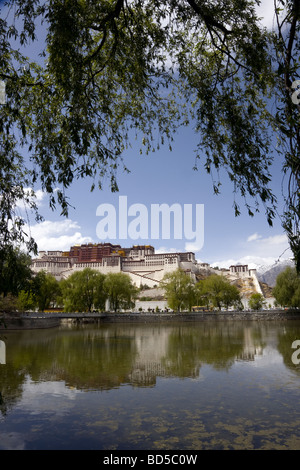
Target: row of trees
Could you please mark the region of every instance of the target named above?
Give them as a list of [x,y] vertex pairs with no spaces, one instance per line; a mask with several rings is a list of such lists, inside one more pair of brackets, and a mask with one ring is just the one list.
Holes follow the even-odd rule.
[[6,311],[13,310],[31,310],[38,309],[42,311],[54,305],[63,305],[66,311],[89,311],[93,309],[104,310],[106,301],[109,300],[110,308],[115,311],[132,307],[137,290],[131,281],[130,277],[123,273],[110,273],[105,275],[89,268],[74,273],[67,279],[58,281],[50,274],[42,271],[34,275],[31,269],[31,258],[23,252],[17,249],[0,250],[0,310]]
[[[176,311],[185,310],[191,310],[192,306],[203,306],[207,308],[226,309],[232,306],[237,309],[243,308],[239,291],[237,287],[233,285],[225,278],[216,274],[208,277],[194,284],[190,278],[186,276],[183,271],[178,270],[165,276],[163,283],[168,301],[169,307]],[[278,275],[276,280],[276,284],[272,292],[278,306],[292,308],[300,308],[300,277],[295,267],[288,267]],[[253,293],[250,298],[248,304],[250,309],[257,310],[262,309],[266,304],[264,297],[259,293]]]
[[134,299],[138,289],[133,285],[129,276],[123,273],[110,273],[105,275],[90,268],[85,268],[84,270],[73,273],[69,278],[58,281],[50,274],[41,271],[34,277],[32,285],[29,289],[21,291],[18,296],[18,305],[21,310],[25,310],[38,308],[39,310],[43,311],[51,306],[62,306],[66,312],[78,311],[81,312],[89,312],[93,310],[104,311],[108,299],[111,310],[116,311],[123,309],[131,309],[134,305]]
[[[129,276],[123,273],[112,273],[105,275],[89,268],[74,273],[65,280],[57,281],[54,276],[43,271],[33,276],[31,269],[31,258],[19,250],[13,250],[0,252],[0,288],[1,300],[9,298],[12,309],[26,310],[37,309],[43,311],[52,305],[62,305],[66,311],[90,311],[94,309],[104,311],[106,300],[109,300],[110,308],[115,311],[122,309],[128,309],[132,307],[137,291]],[[169,307],[174,311],[191,310],[194,305],[205,305],[208,309],[212,306],[219,309],[233,305],[237,307],[241,306],[239,291],[224,278],[220,276],[214,275],[196,284],[180,269],[165,276],[162,283],[166,293]],[[4,302],[4,307],[7,307],[7,302]]]
[[[73,273],[70,277],[64,280],[58,281],[53,276],[42,271],[32,278],[26,289],[22,289],[18,295],[17,304],[20,310],[37,309],[43,311],[51,306],[58,305],[62,306],[66,312],[76,311],[85,312],[94,310],[105,311],[107,299],[111,310],[115,311],[133,308],[138,291],[127,274],[123,273],[110,273],[105,275],[88,267],[83,270]],[[203,306],[207,309],[227,309],[232,306],[237,309],[243,309],[240,294],[238,288],[230,283],[226,278],[218,275],[212,275],[196,284],[182,270],[178,270],[168,274],[163,279],[162,286],[165,291],[169,307],[175,311],[192,310],[193,306]],[[254,294],[250,300],[250,308],[259,309],[263,307],[263,297],[259,294]]]
[[[64,306],[65,311],[90,311],[94,309],[104,311],[106,300],[109,300],[110,308],[115,311],[122,309],[129,309],[133,307],[138,289],[133,285],[129,276],[123,273],[110,273],[105,275],[89,268],[76,272],[67,279],[59,282],[51,275],[41,271],[27,283],[27,288],[21,290],[18,295],[18,306],[25,309],[38,307],[41,311],[47,309],[50,304],[55,302]],[[219,310],[231,307],[241,310],[243,306],[239,289],[223,276],[215,274],[195,283],[181,269],[165,275],[162,284],[170,308],[175,311],[192,310],[193,306],[202,306],[208,309],[214,308]],[[294,308],[300,307],[300,278],[295,268],[289,267],[278,275],[273,292],[277,305]],[[265,306],[264,297],[258,293],[253,293],[249,300],[249,308],[259,310]],[[23,273],[27,272],[23,267]],[[18,273],[22,273],[21,268]]]
[[223,308],[228,309],[231,305],[238,309],[243,309],[238,288],[230,283],[227,279],[217,274],[210,276],[196,283],[180,269],[164,276],[162,286],[165,290],[169,307],[175,311],[192,310],[192,306],[203,306],[208,309],[212,308],[216,308],[220,310]]
[[273,290],[273,294],[278,304],[285,307],[296,308],[300,307],[300,277],[297,273],[296,269],[288,266],[285,270],[280,273],[277,277],[275,286]]
[[[10,252],[3,252],[0,258],[1,263],[0,294],[0,308],[7,309],[8,303],[12,309],[25,310],[39,309],[41,312],[54,305],[63,306],[65,311],[90,311],[94,309],[100,311],[104,311],[108,299],[111,310],[129,309],[133,307],[138,289],[133,285],[129,276],[124,273],[110,273],[105,275],[89,268],[74,273],[66,279],[58,281],[51,274],[41,271],[34,276],[30,268],[31,262],[30,257],[16,249]],[[180,269],[166,275],[162,281],[169,307],[174,311],[191,310],[194,305],[201,305],[207,308],[227,309],[231,306],[240,309],[242,305],[238,289],[222,276],[212,275],[196,284]]]
[[[104,311],[107,299],[112,310],[129,309],[133,307],[138,290],[133,284],[129,276],[124,273],[110,273],[105,275],[89,268],[74,273],[68,278],[58,282],[54,276],[42,271],[34,276],[31,270],[31,258],[19,250],[15,249],[10,251],[0,250],[0,309],[7,309],[9,303],[13,309],[25,310],[37,308],[42,311],[46,309],[51,305],[63,305],[66,311],[90,311],[94,309]],[[174,311],[191,310],[193,306],[202,306],[206,308],[227,309],[232,306],[237,309],[243,309],[239,289],[230,283],[225,277],[214,274],[196,283],[180,269],[165,275],[161,285],[164,288],[169,307]],[[300,278],[295,268],[288,267],[277,276],[276,284],[272,292],[279,306],[295,308],[300,307]],[[258,310],[264,306],[264,298],[259,294],[253,294],[249,302],[249,307]]]

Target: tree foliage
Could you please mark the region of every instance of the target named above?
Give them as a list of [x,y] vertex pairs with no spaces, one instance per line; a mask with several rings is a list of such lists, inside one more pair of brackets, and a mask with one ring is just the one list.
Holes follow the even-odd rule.
[[[263,207],[270,225],[276,214],[276,198],[271,187],[273,158],[281,153],[286,184],[284,191],[286,206],[281,216],[299,271],[300,267],[299,201],[299,100],[292,100],[295,82],[299,77],[299,0],[275,0],[274,30],[268,32],[258,20],[254,0],[195,1],[186,0],[163,2],[159,0],[79,0],[71,2],[64,0],[9,0],[0,21],[0,79],[6,83],[7,101],[0,108],[0,216],[1,244],[26,238],[30,249],[35,245],[25,229],[26,220],[18,213],[17,204],[21,198],[39,216],[34,200],[25,188],[40,186],[49,194],[51,207],[61,206],[63,215],[68,213],[67,188],[78,178],[92,177],[91,186],[102,186],[104,179],[109,178],[112,190],[117,190],[117,167],[124,164],[121,156],[135,134],[141,137],[142,147],[148,152],[167,140],[171,141],[173,133],[181,125],[193,124],[198,138],[196,167],[202,166],[212,175],[214,192],[219,193],[221,188],[220,171],[224,169],[233,185],[235,214],[241,213],[239,198],[243,198],[250,216]],[[26,49],[31,42],[41,46],[41,56],[38,60],[26,57]],[[38,42],[38,26],[41,21],[46,32],[45,45]],[[29,155],[29,164],[24,158],[24,151]],[[278,141],[274,151],[274,135]],[[158,134],[161,142],[154,139]]]
[[275,298],[279,305],[289,307],[300,307],[300,278],[297,273],[295,268],[288,267],[277,276],[275,286],[273,290],[273,294]]
[[104,283],[105,275],[89,268],[85,268],[84,270],[76,272],[60,283],[62,304],[64,305],[64,310],[68,312],[73,312],[77,311],[82,312],[90,312],[93,308],[95,309],[104,310],[105,306],[106,294],[103,287]]
[[240,308],[241,300],[239,291],[237,287],[231,284],[229,280],[220,275],[214,274],[209,276],[205,279],[198,282],[197,286],[198,294],[204,305],[211,306],[220,310],[223,308],[227,309],[234,304],[238,308]]
[[133,284],[131,280],[129,275],[121,272],[116,273],[109,273],[105,275],[104,284],[104,289],[107,295],[109,301],[110,307],[115,312],[121,309],[128,309],[133,307],[134,303],[133,301],[137,292],[136,288]]
[[253,293],[250,298],[249,301],[249,308],[255,310],[261,310],[265,305],[266,304],[264,298],[262,294],[258,293]]
[[230,283],[227,279],[219,275],[212,275],[203,280],[199,280],[196,284],[183,270],[179,269],[173,272],[167,273],[164,277],[160,287],[164,288],[169,307],[175,311],[179,311],[186,310],[191,311],[193,306],[205,306],[208,308],[227,309],[233,305],[237,308],[241,308],[241,303],[240,294],[238,288]]
[[37,302],[36,297],[32,291],[28,289],[23,289],[19,291],[18,296],[16,301],[17,309],[17,310],[22,312],[30,310],[34,310],[37,306]]
[[31,257],[10,245],[9,247],[4,247],[0,245],[0,293],[5,297],[9,294],[16,296],[20,290],[27,289],[29,283],[32,275],[31,266]]
[[181,269],[177,269],[176,271],[165,274],[165,275],[160,286],[164,289],[168,304],[168,305],[173,311],[191,310],[191,308],[195,302],[195,297],[194,284],[190,277]]
[[54,306],[61,293],[60,288],[60,284],[53,275],[44,271],[40,271],[40,272],[36,274],[33,280],[34,285],[33,290],[37,308],[42,312],[51,306]]

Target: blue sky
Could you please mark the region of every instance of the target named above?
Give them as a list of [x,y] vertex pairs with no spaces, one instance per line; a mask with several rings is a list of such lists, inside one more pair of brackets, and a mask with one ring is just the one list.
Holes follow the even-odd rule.
[[[217,196],[213,193],[212,180],[200,166],[198,171],[193,171],[194,159],[195,139],[192,129],[180,130],[173,143],[172,153],[167,147],[148,155],[140,155],[137,147],[125,153],[125,162],[131,171],[129,175],[120,169],[118,175],[119,193],[111,193],[108,182],[102,191],[89,192],[91,180],[79,180],[69,191],[70,200],[75,209],[70,208],[69,219],[59,217],[57,212],[50,211],[47,206],[47,196],[39,193],[41,210],[45,217],[45,222],[31,226],[32,234],[36,237],[40,249],[59,249],[66,250],[75,243],[110,241],[127,247],[136,244],[151,243],[157,251],[194,251],[197,259],[224,267],[237,262],[246,263],[252,266],[256,264],[271,264],[289,247],[279,220],[275,220],[273,228],[268,226],[263,207],[261,212],[250,218],[241,200],[241,216],[234,216],[232,185],[227,181],[226,174],[222,178],[221,194]],[[151,205],[164,203],[170,207],[177,202],[183,209],[185,204],[192,205],[193,227],[195,227],[196,218],[195,209],[197,204],[204,206],[204,220],[200,221],[204,236],[203,247],[198,251],[184,235],[180,240],[174,238],[173,230],[169,239],[151,239],[150,227],[151,223]],[[97,226],[102,217],[96,215],[98,205],[111,204],[119,215],[119,196],[126,196],[128,207],[134,204],[143,204],[148,212],[149,218],[149,239],[133,239],[128,235],[127,239],[119,239],[117,225],[117,238],[112,240],[99,239],[96,232]],[[282,176],[280,170],[280,165],[274,168],[273,185],[279,198],[280,198]],[[128,216],[128,224],[137,217],[139,213],[135,216]],[[287,258],[289,250],[282,256]]]
[[[124,160],[131,173],[123,173],[121,167],[118,174],[119,193],[111,193],[107,182],[102,191],[96,190],[90,192],[91,180],[79,180],[68,192],[71,204],[76,208],[70,210],[68,219],[60,216],[58,212],[49,211],[47,196],[38,189],[37,198],[45,221],[38,224],[32,223],[30,229],[38,244],[39,250],[67,250],[74,244],[79,243],[109,241],[128,247],[137,244],[149,243],[155,247],[156,251],[194,251],[197,259],[215,265],[227,267],[231,264],[239,262],[253,266],[263,264],[271,264],[285,251],[283,258],[290,256],[287,239],[281,227],[279,219],[275,220],[273,227],[269,227],[263,209],[251,219],[241,201],[242,214],[238,217],[234,216],[232,186],[225,175],[221,177],[222,186],[220,195],[214,195],[211,177],[200,166],[198,171],[193,171],[197,139],[191,127],[179,130],[172,144],[172,152],[168,150],[168,145],[149,155],[139,155],[139,146],[134,146],[126,152]],[[197,204],[204,204],[204,217],[203,224],[204,243],[200,250],[186,238],[176,239],[171,235],[170,239],[133,239],[129,237],[122,239],[102,240],[97,235],[96,228],[101,218],[95,214],[100,204],[111,204],[118,213],[119,203],[119,196],[127,196],[128,207],[134,204],[143,204],[150,214],[151,205],[164,203],[170,206],[176,202],[183,208],[185,204],[191,204],[194,210]],[[281,163],[276,160],[273,170],[273,180],[272,184],[277,196],[281,200]],[[272,0],[265,0],[262,5],[262,14],[265,18],[265,24],[270,25],[272,21]],[[135,219],[131,217],[128,222]]]

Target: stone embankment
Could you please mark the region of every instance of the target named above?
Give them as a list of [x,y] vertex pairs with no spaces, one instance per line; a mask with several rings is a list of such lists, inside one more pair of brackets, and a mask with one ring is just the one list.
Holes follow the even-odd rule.
[[43,329],[52,328],[60,326],[61,322],[61,318],[48,318],[44,317],[38,318],[32,318],[28,316],[24,317],[25,316],[14,317],[6,316],[4,317],[0,317],[0,331],[11,330],[20,330],[39,329]]
[[229,312],[225,311],[217,312],[177,312],[164,314],[164,313],[113,313],[101,314],[101,323],[116,322],[140,322],[147,323],[177,321],[189,322],[206,321],[224,321],[235,320],[256,321],[283,320],[300,319],[300,310],[291,311],[279,310],[270,310],[266,311],[233,311]]
[[300,320],[300,310],[267,310],[263,311],[245,311],[183,312],[161,313],[113,313],[111,312],[103,313],[41,313],[21,314],[17,316],[8,316],[0,317],[0,330],[51,328],[59,326],[62,322],[85,323],[92,323],[96,322],[101,323],[143,323],[182,322],[224,321],[237,321],[241,320],[248,321],[269,321],[276,320],[280,321],[295,320]]

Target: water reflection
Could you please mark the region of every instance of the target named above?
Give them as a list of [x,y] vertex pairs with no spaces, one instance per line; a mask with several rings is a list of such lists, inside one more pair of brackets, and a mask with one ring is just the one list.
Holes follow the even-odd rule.
[[[275,437],[292,430],[293,435],[287,446],[300,446],[298,410],[300,367],[292,363],[292,342],[300,337],[300,322],[223,322],[185,323],[158,325],[139,324],[70,325],[48,330],[6,332],[6,363],[0,365],[0,448],[6,448],[2,438],[9,435],[19,448],[27,448],[20,437],[28,432],[37,448],[61,448],[62,442],[57,436],[64,432],[65,448],[91,447],[93,441],[96,448],[164,448],[243,448],[246,444],[250,448],[272,448],[275,438],[279,447],[284,437]],[[36,443],[41,437],[31,429],[45,433],[40,443]],[[76,442],[76,428],[80,440]],[[265,424],[270,419],[269,427]],[[82,440],[85,435],[86,445]]]
[[49,330],[9,332],[7,336],[7,364],[0,367],[1,391],[2,396],[10,395],[15,398],[20,394],[21,386],[28,374],[34,382],[49,380],[64,380],[67,386],[83,390],[101,390],[115,388],[127,383],[142,387],[155,385],[157,377],[195,378],[199,376],[201,368],[205,363],[217,370],[229,370],[236,361],[252,361],[262,355],[266,346],[276,349],[281,355],[285,365],[298,375],[300,369],[291,362],[292,342],[300,336],[300,324],[283,323],[275,325],[271,322],[263,324],[235,322],[225,322],[221,325],[217,323],[162,325],[129,325],[119,324],[95,326],[88,325],[63,327]]

